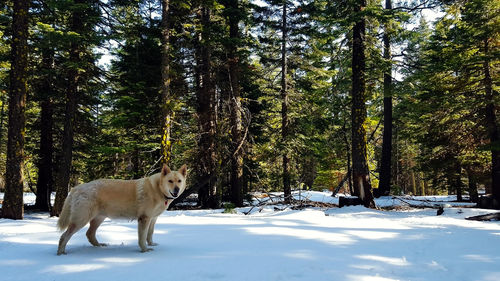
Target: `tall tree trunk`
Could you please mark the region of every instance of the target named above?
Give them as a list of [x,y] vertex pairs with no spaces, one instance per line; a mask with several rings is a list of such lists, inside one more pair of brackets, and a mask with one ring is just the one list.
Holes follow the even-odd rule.
[[12,30],[11,57],[10,85],[9,98],[9,113],[8,136],[4,201],[2,207],[2,217],[12,219],[23,219],[24,212],[23,201],[23,177],[25,130],[25,109],[27,90],[28,44],[27,46],[29,15],[29,0],[19,0],[14,2]]
[[35,208],[36,208],[42,211],[50,211],[50,195],[52,190],[53,178],[52,168],[53,166],[53,121],[53,101],[52,103],[53,89],[52,84],[53,82],[52,75],[54,59],[54,53],[52,49],[46,49],[42,51],[42,66],[45,71],[47,71],[47,75],[42,76],[42,81],[39,89],[41,100],[40,151],[39,153],[40,157],[38,165],[38,176],[36,194]]
[[243,188],[243,154],[242,119],[240,82],[239,57],[237,52],[237,48],[240,39],[238,26],[240,17],[238,4],[239,0],[230,0],[227,5],[228,13],[229,30],[230,44],[228,50],[228,58],[230,95],[231,127],[232,146],[230,183],[231,187],[231,202],[239,207],[243,205],[243,198],[242,194]]
[[417,188],[416,184],[415,173],[412,168],[412,170],[410,172],[410,182],[411,180],[410,184],[411,184],[412,195],[416,196],[417,194]]
[[162,128],[161,149],[162,163],[169,165],[171,160],[172,141],[171,140],[172,119],[173,117],[171,105],[170,86],[171,79],[170,76],[170,49],[169,4],[169,0],[161,0],[162,8],[161,32],[162,54],[161,68],[162,80],[161,94],[162,106]]
[[289,130],[288,110],[288,106],[287,77],[287,52],[286,48],[287,38],[287,0],[283,0],[282,13],[282,23],[281,60],[281,89],[282,107],[281,111],[282,121],[282,141],[285,147],[283,150],[283,154],[282,158],[283,162],[283,187],[284,193],[285,203],[289,203],[291,200],[291,189],[290,182],[289,163],[290,161],[288,156],[287,145]]
[[348,132],[346,128],[346,118],[344,118],[343,129],[344,140],[345,144],[347,160],[347,172],[346,176],[350,194],[352,195],[354,194],[352,180],[352,175],[351,154],[351,150],[347,134],[348,134]]
[[[383,139],[380,172],[380,178],[377,194],[379,196],[386,196],[390,194],[391,171],[392,141],[392,78],[391,74],[392,70],[392,64],[390,63],[391,57],[390,42],[388,22],[385,27],[383,39],[384,47],[384,58],[386,62],[390,64],[384,73],[384,97],[383,101],[384,109],[384,124]],[[389,10],[392,9],[392,5],[391,0],[385,0],[385,9]]]
[[490,56],[488,39],[484,39],[484,49],[485,59],[483,63],[484,78],[484,82],[486,97],[486,106],[485,117],[491,145],[491,152],[492,158],[491,163],[492,189],[491,187],[493,198],[497,201],[493,204],[500,209],[500,136],[496,116],[496,107],[493,92],[493,84],[490,72],[490,61],[489,56]]
[[134,143],[134,147],[132,153],[132,165],[133,179],[138,179],[143,177],[144,176],[140,169],[140,152],[139,148],[140,138],[139,134],[135,133],[133,135]]
[[424,183],[425,181],[423,173],[420,173],[419,176],[419,184],[420,194],[421,196],[425,196],[426,194],[425,185]]
[[426,195],[433,195],[433,190],[431,189],[427,180],[424,180],[424,187]]
[[[62,150],[62,160],[60,168],[60,180],[57,188],[55,202],[51,212],[51,216],[58,216],[61,210],[69,191],[70,178],[72,166],[75,121],[79,91],[80,74],[78,69],[81,65],[82,61],[80,57],[82,50],[82,44],[81,39],[71,42],[69,53],[69,59],[72,64],[68,71],[68,88],[66,92],[66,100],[64,128]],[[75,0],[75,8],[71,17],[71,30],[83,37],[84,33],[83,19],[85,15],[84,10],[80,5],[85,5],[86,0]]]
[[0,102],[1,100],[2,106],[0,112],[0,151],[1,151],[3,144],[4,127],[5,109],[6,100],[6,96],[2,96]]
[[475,176],[473,171],[470,167],[466,169],[467,173],[468,181],[468,188],[470,199],[470,201],[476,203],[478,202],[478,198],[477,181],[476,176]]
[[454,168],[456,169],[454,175],[454,183],[457,197],[457,201],[463,201],[462,194],[462,189],[461,170],[461,166],[457,159],[456,167]]
[[[351,112],[352,124],[352,152],[353,170],[352,174],[353,180],[354,195],[358,196],[363,202],[366,207],[375,207],[371,187],[369,176],[369,170],[367,162],[366,141],[366,132],[364,126],[367,114],[366,110],[365,75],[365,21],[364,17],[360,17],[353,29],[353,41],[352,76],[352,108]],[[355,10],[360,14],[366,5],[366,0],[359,0]]]
[[[200,80],[197,95],[198,105],[197,109],[201,134],[199,140],[199,147],[201,172],[206,175],[214,175],[216,165],[215,146],[215,87],[213,81],[211,65],[210,37],[210,16],[211,10],[207,7],[203,6],[201,9],[201,22],[202,28],[200,41],[198,44],[200,49],[198,53],[199,57],[198,61],[200,74],[198,76]],[[199,193],[199,204],[204,208],[219,208],[221,200],[218,195],[216,187],[216,180],[213,176],[204,187],[200,188]]]

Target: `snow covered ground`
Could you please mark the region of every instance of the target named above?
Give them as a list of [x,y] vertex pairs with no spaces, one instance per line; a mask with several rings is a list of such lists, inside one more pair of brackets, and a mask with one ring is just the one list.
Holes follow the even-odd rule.
[[[0,219],[0,280],[69,280],[73,281],[102,280],[239,280],[381,280],[500,280],[500,222],[486,222],[466,221],[464,217],[488,213],[488,210],[459,207],[446,207],[443,215],[436,216],[436,209],[415,209],[404,211],[382,211],[367,209],[361,206],[338,208],[275,211],[273,206],[255,209],[248,215],[242,214],[250,208],[237,209],[238,214],[223,214],[222,210],[166,211],[157,221],[154,239],[158,244],[153,252],[139,253],[136,222],[106,220],[96,234],[100,242],[109,243],[109,247],[95,248],[87,242],[84,229],[76,234],[67,246],[68,256],[55,256],[60,233],[56,229],[56,218],[50,218],[45,214],[27,214],[22,221]],[[312,200],[336,203],[327,193],[307,192],[306,196]],[[400,204],[400,200],[387,197],[377,200],[378,205]],[[427,198],[414,202],[449,201],[449,197]]]

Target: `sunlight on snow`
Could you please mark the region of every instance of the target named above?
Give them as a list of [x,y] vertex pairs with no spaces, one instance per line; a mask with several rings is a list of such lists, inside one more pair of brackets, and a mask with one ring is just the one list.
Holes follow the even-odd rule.
[[13,243],[31,244],[35,244],[39,245],[43,244],[48,245],[57,245],[58,241],[53,239],[49,240],[40,239],[40,238],[33,239],[32,237],[28,236],[26,237],[17,236],[13,237],[7,237],[3,239],[3,241]]
[[492,263],[493,261],[493,259],[487,256],[474,254],[471,254],[467,255],[463,255],[464,258],[474,261],[485,262]]
[[281,226],[299,226],[299,224],[294,222],[288,221],[275,221],[271,222],[272,225]]
[[348,245],[352,244],[356,241],[345,234],[326,232],[315,230],[310,230],[300,229],[281,227],[245,227],[244,230],[253,234],[262,235],[267,235],[278,236],[278,235],[294,237],[300,239],[309,239],[318,241],[323,242],[334,245]]
[[500,280],[500,272],[490,272],[492,273],[488,273],[483,276],[482,280],[487,281],[496,281]]
[[101,264],[74,264],[72,265],[58,265],[52,266],[43,271],[43,273],[49,273],[66,274],[83,272],[106,268],[108,266]]
[[432,263],[427,264],[430,268],[434,270],[438,270],[447,271],[446,267],[445,267],[437,262],[433,260],[433,261],[430,262]]
[[367,260],[382,262],[390,265],[401,266],[408,266],[412,264],[408,262],[405,257],[397,258],[388,257],[372,255],[359,255],[355,257],[357,258]]
[[302,259],[307,260],[312,260],[316,259],[316,258],[313,252],[308,250],[299,250],[297,251],[292,252],[288,253],[285,253],[284,256],[292,258]]
[[378,276],[360,275],[349,275],[347,276],[348,280],[357,281],[396,281],[400,279],[394,279],[386,278]]
[[370,231],[345,231],[347,234],[358,237],[364,239],[374,240],[381,239],[386,239],[395,238],[400,235],[399,234],[399,233],[394,232],[390,232]]
[[136,263],[144,261],[144,259],[138,258],[132,258],[114,257],[110,257],[106,258],[102,258],[96,259],[96,261],[110,263],[121,263],[119,264],[128,263]]
[[18,266],[31,265],[35,264],[35,262],[31,260],[21,259],[17,259],[13,260],[0,260],[0,265],[11,266]]

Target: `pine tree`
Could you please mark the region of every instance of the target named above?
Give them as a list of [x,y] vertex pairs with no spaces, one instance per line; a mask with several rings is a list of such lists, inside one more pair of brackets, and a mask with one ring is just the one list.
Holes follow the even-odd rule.
[[24,212],[23,199],[23,190],[24,184],[23,174],[25,131],[25,110],[27,90],[28,45],[27,41],[28,37],[29,13],[30,0],[14,1],[12,29],[11,58],[10,86],[9,97],[9,114],[8,137],[4,201],[2,207],[2,217],[13,219],[23,219]]
[[362,12],[366,5],[366,0],[359,0],[356,4],[355,11],[357,14],[358,18],[353,28],[352,66],[352,108],[351,112],[352,124],[352,151],[353,171],[352,173],[354,194],[360,198],[366,207],[375,207],[372,194],[366,152],[366,132],[364,128],[366,118],[366,114],[365,64],[365,19]]
[[[392,98],[392,64],[390,63],[391,57],[391,47],[388,23],[386,23],[383,37],[384,51],[384,59],[390,64],[384,72],[384,98],[383,96],[384,125],[381,162],[380,167],[380,179],[378,188],[375,193],[379,196],[384,196],[389,195],[390,191],[391,179],[392,147]],[[385,0],[385,9],[388,10],[392,9],[392,0]]]
[[229,27],[229,37],[226,44],[229,85],[229,99],[231,135],[231,165],[230,186],[231,202],[239,207],[243,206],[243,160],[244,150],[242,126],[242,113],[240,73],[241,59],[238,52],[238,48],[241,44],[239,25],[243,15],[242,7],[240,7],[240,1],[234,0],[221,2],[226,6],[224,11]]
[[65,99],[64,126],[62,145],[62,157],[59,169],[59,178],[54,205],[51,211],[51,216],[58,216],[62,209],[63,203],[69,191],[71,177],[73,169],[73,163],[75,143],[75,131],[78,105],[79,106],[84,98],[84,87],[93,74],[94,64],[92,60],[95,59],[89,53],[91,48],[99,40],[95,38],[94,28],[99,18],[99,13],[96,0],[92,1],[76,0],[67,7],[71,13],[69,21],[69,30],[74,34],[70,41],[68,51],[68,59],[66,73],[68,82]]
[[198,16],[201,27],[201,31],[198,35],[198,40],[196,43],[196,80],[197,109],[199,126],[201,134],[199,138],[199,152],[200,166],[199,170],[205,175],[211,177],[207,184],[199,190],[198,195],[199,204],[205,208],[218,208],[221,201],[217,187],[215,178],[213,176],[216,172],[216,155],[215,146],[216,128],[215,87],[212,69],[211,32],[211,15],[212,11],[210,6],[206,3],[201,5]]
[[[288,30],[287,21],[287,9],[288,5],[287,0],[283,0],[282,7],[282,12],[281,31],[282,35],[281,42],[281,98],[281,116],[282,122],[281,132],[282,142],[287,144],[289,132],[288,106],[289,102],[287,82],[287,73],[288,69],[287,54]],[[290,176],[289,167],[290,163],[286,148],[283,152],[282,159],[283,170],[282,174],[283,178],[283,188],[285,200],[285,204],[291,202],[291,195]]]
[[167,165],[171,162],[172,144],[171,136],[173,112],[172,111],[170,88],[171,81],[170,74],[170,29],[169,0],[161,0],[162,12],[161,29],[162,59],[161,63],[162,73],[162,85],[161,89],[162,103],[162,124],[161,151],[162,163]]

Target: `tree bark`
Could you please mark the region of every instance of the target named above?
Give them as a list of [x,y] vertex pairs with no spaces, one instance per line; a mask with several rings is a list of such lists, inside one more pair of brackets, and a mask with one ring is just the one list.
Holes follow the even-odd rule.
[[426,193],[424,182],[425,182],[423,173],[419,173],[419,185],[420,195],[425,197]]
[[469,168],[465,171],[467,171],[468,181],[468,189],[469,193],[470,201],[476,203],[480,200],[477,199],[479,199],[477,187],[477,180],[475,175],[471,168]]
[[173,117],[171,105],[170,86],[171,82],[170,73],[170,49],[169,4],[169,0],[161,0],[162,8],[161,33],[162,55],[161,65],[162,85],[161,89],[162,111],[162,129],[161,148],[162,164],[170,165],[171,157],[172,143],[171,139],[172,119]]
[[[201,134],[199,139],[200,171],[203,175],[214,175],[216,166],[215,145],[215,88],[211,71],[211,67],[210,34],[210,29],[211,13],[210,8],[203,6],[201,9],[201,13],[200,17],[202,29],[198,44],[199,50],[197,52],[199,56],[197,60],[199,73],[198,78],[200,79],[197,94],[198,105],[197,109],[199,121],[199,125]],[[218,195],[216,187],[216,179],[212,176],[207,184],[199,189],[199,203],[202,208],[219,208],[221,200]]]
[[243,206],[243,198],[242,194],[243,186],[243,158],[242,133],[241,100],[239,58],[237,51],[238,42],[240,38],[238,25],[240,16],[238,7],[239,1],[235,0],[230,0],[227,5],[228,13],[229,32],[230,44],[228,50],[228,58],[230,94],[229,98],[231,120],[232,153],[231,160],[231,173],[230,177],[231,193],[231,202],[238,207]]
[[462,188],[461,171],[462,169],[460,163],[459,164],[457,159],[456,167],[455,167],[456,169],[454,177],[455,177],[455,186],[457,198],[457,201],[461,202],[462,200],[463,202],[462,193]]
[[493,204],[500,207],[500,136],[496,116],[496,109],[493,91],[493,83],[490,71],[489,46],[488,39],[484,39],[484,49],[485,59],[483,63],[484,79],[486,102],[487,103],[485,112],[485,116],[491,147],[491,152],[492,158],[491,163],[492,191],[493,199],[497,201]]
[[[392,70],[392,65],[391,63],[384,73],[384,97],[383,101],[384,109],[384,125],[382,149],[379,184],[377,194],[379,196],[386,196],[390,194],[391,171],[392,141],[392,78],[391,74]],[[391,58],[390,41],[388,24],[386,24],[383,38],[384,48],[384,58],[387,63],[390,63]],[[391,0],[385,0],[385,9],[389,10],[392,9],[392,5]]]
[[2,106],[0,112],[0,151],[1,151],[3,144],[4,127],[5,111],[6,98],[5,94],[3,97],[2,95],[0,102],[1,100]]
[[[371,187],[369,176],[369,170],[367,161],[366,146],[366,132],[364,126],[366,119],[367,111],[366,113],[365,72],[365,20],[362,15],[353,27],[353,41],[352,76],[352,108],[351,112],[352,124],[352,151],[353,171],[352,171],[354,195],[361,199],[366,207],[375,207]],[[366,5],[366,0],[359,0],[355,10],[360,14]]]
[[289,103],[288,99],[287,84],[287,52],[286,48],[287,38],[287,0],[283,0],[282,13],[282,25],[281,29],[282,33],[281,50],[281,89],[282,107],[281,111],[282,121],[282,141],[284,146],[282,158],[283,163],[283,187],[284,193],[285,203],[289,203],[291,200],[291,189],[290,182],[289,163],[290,161],[288,155],[287,148],[286,150],[287,144],[289,131],[288,108]]
[[10,85],[9,98],[9,113],[8,136],[4,201],[2,207],[2,217],[12,219],[23,219],[24,212],[23,199],[23,186],[24,182],[23,177],[25,130],[25,108],[27,91],[28,43],[27,45],[29,17],[29,0],[19,0],[14,2],[12,30],[11,57]]
[[417,189],[415,176],[415,172],[412,170],[410,171],[410,175],[411,185],[412,195],[416,196],[417,194]]
[[38,169],[38,176],[36,194],[35,208],[41,211],[49,211],[51,206],[50,198],[53,182],[53,175],[52,171],[53,163],[53,104],[52,100],[53,92],[52,82],[53,83],[52,75],[54,59],[54,53],[52,49],[46,49],[42,51],[42,68],[49,73],[43,76],[39,90],[39,94],[41,99],[40,145]]
[[[82,62],[80,56],[82,52],[82,46],[81,37],[71,43],[69,53],[69,60],[73,65],[68,68],[68,87],[66,95],[65,117],[62,150],[62,159],[60,169],[60,180],[57,188],[55,202],[51,212],[51,216],[59,216],[69,191],[70,178],[72,166],[75,120],[77,108],[77,103],[79,92],[80,74],[78,69]],[[84,36],[84,29],[83,22],[85,14],[83,8],[78,6],[86,4],[86,0],[75,0],[75,8],[71,17],[71,30],[80,36]]]

